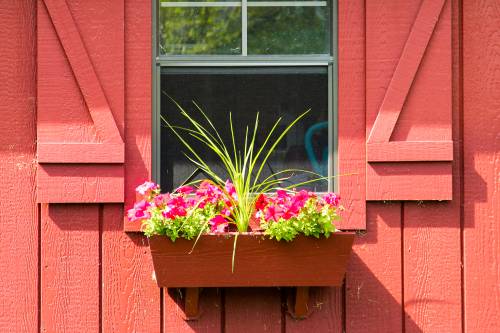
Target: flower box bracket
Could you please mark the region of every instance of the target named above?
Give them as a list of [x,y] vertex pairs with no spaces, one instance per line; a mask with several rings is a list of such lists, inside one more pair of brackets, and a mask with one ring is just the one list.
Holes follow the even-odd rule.
[[[298,319],[304,319],[308,317],[309,313],[309,309],[308,305],[310,292],[310,287],[298,287],[294,288],[294,295],[290,299],[288,306],[288,311],[293,318]],[[186,288],[185,291],[183,308],[184,310],[184,319],[187,321],[191,321],[199,319],[200,315],[199,310],[199,302],[201,290],[198,288],[192,287],[194,288]]]

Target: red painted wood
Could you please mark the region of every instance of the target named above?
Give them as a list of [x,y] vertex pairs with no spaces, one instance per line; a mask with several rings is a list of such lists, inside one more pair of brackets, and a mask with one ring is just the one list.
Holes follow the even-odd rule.
[[36,65],[34,55],[36,51],[36,19],[34,2],[27,0],[20,1],[4,1],[0,3],[0,115],[0,178],[0,328],[0,332],[38,332],[37,316],[39,311],[38,296],[39,268],[38,249],[38,219],[35,193],[36,151],[35,141],[36,137],[35,109],[36,82],[35,77]]
[[37,146],[38,162],[41,163],[124,163],[124,144],[108,144],[104,145],[100,143],[39,143]]
[[404,203],[404,296],[406,332],[459,332],[461,328],[461,308],[460,235],[460,208],[459,201],[439,203]]
[[102,261],[102,324],[103,332],[160,332],[161,321],[160,316],[160,291],[157,286],[153,275],[154,270],[150,259],[149,248],[146,240],[140,234],[124,234],[123,229],[123,205],[119,204],[103,204],[102,219],[101,253]]
[[374,143],[367,143],[367,162],[393,162],[416,161],[453,161],[453,142],[439,141],[420,142],[402,141],[392,141],[394,142]]
[[500,84],[500,58],[499,54],[500,42],[498,31],[500,23],[500,9],[497,1],[487,0],[483,1],[463,1],[463,93],[464,187],[463,244],[464,266],[464,328],[469,332],[495,332],[500,331],[499,315],[500,311],[500,140],[499,96]]
[[386,204],[380,203],[368,203],[367,208],[367,233],[363,236],[357,237],[346,276],[346,286],[347,290],[346,299],[346,332],[350,333],[359,332],[402,332],[402,272],[401,249],[401,203]]
[[365,33],[364,24],[365,18],[364,1],[358,0],[338,0],[338,73],[339,77],[338,88],[338,152],[339,174],[354,174],[349,176],[342,176],[338,178],[340,195],[342,196],[342,204],[347,208],[343,215],[343,220],[338,222],[338,227],[342,229],[366,229],[366,202],[365,197],[366,173],[365,95]]
[[118,202],[123,202],[124,196],[123,189],[124,185],[124,173],[122,165],[104,164],[72,164],[68,165],[62,164],[44,164],[39,166],[37,174],[37,201],[43,203],[76,203],[80,202],[91,203]]
[[195,246],[193,240],[178,239],[174,242],[165,236],[151,236],[149,240],[158,285],[162,287],[240,287],[244,286],[253,287],[261,286],[265,287],[276,286],[338,286],[342,283],[354,238],[354,233],[346,232],[333,233],[329,238],[317,239],[313,237],[299,236],[289,243],[276,241],[258,234],[240,234],[238,237],[233,269],[232,263],[234,240],[234,234],[230,236],[222,234],[206,234],[201,236]]
[[281,332],[283,323],[282,321],[281,302],[281,293],[279,289],[275,288],[227,288],[225,291],[226,296],[225,301],[225,333],[232,333],[246,332],[250,333],[271,332]]
[[201,290],[199,299],[198,316],[195,320],[186,320],[185,305],[186,293],[186,289],[172,289],[164,289],[164,332],[221,332],[221,290],[214,288],[205,288]]
[[[37,152],[42,170],[38,178],[38,202],[123,202],[123,170],[124,150],[122,136],[124,129],[124,2],[119,0],[105,2],[73,0],[69,2],[58,0],[38,1],[37,13],[38,67],[37,105],[37,140],[39,147]],[[98,167],[95,163],[115,163],[115,166],[105,165]],[[85,180],[90,184],[90,188],[86,185]],[[44,165],[48,163],[59,165]]]
[[[123,205],[104,205],[103,212],[102,238],[103,282],[102,314],[103,332],[160,332],[162,324],[160,289],[157,287],[147,239],[141,234],[127,234],[123,232]],[[138,133],[142,132],[143,121],[134,121],[142,116],[149,117],[150,104],[149,93],[151,37],[151,1],[126,1],[124,10],[125,26],[125,67],[126,111],[127,129],[124,136],[127,146],[125,174],[128,175],[138,169],[133,166],[143,157],[136,152],[148,151],[150,147],[149,139],[138,139]],[[142,162],[141,172],[147,173],[150,164],[146,158]],[[133,193],[133,184],[126,182],[126,193]]]
[[343,295],[342,291],[342,287],[338,287],[330,288],[323,287],[319,288],[310,288],[310,293],[308,305],[308,312],[306,320],[298,320],[294,319],[289,316],[286,317],[286,332],[290,333],[295,332],[328,332],[332,333],[336,332],[341,333],[343,328],[342,317],[342,299]]
[[[460,131],[460,89],[458,18],[458,1],[451,1],[446,4],[443,14],[452,15],[453,25],[453,111],[453,134],[455,145],[453,163],[453,198],[452,202],[434,203],[404,203],[404,250],[403,254],[404,262],[404,279],[405,323],[411,323],[406,327],[405,332],[460,332],[462,328],[462,307],[461,290],[462,286],[461,269],[461,219],[460,215],[461,191],[461,180]],[[451,6],[451,14],[447,6]]]
[[418,201],[425,200],[452,200],[452,167],[451,163],[445,162],[421,162],[417,164],[409,162],[400,162],[398,163],[380,163],[368,165],[366,172],[371,184],[367,185],[366,194],[366,200],[414,200]]
[[[82,94],[100,139],[100,142],[107,143],[124,144],[100,82],[83,40],[80,34],[82,33],[73,19],[72,14],[65,0],[43,0],[44,3],[65,54]],[[106,46],[111,49],[118,47],[123,47],[123,35]],[[123,3],[120,11],[113,13],[115,17],[123,20]],[[123,27],[117,26],[112,29],[123,33]],[[49,113],[55,111],[42,110],[41,113]],[[92,3],[87,3],[86,6],[92,7]],[[54,112],[51,116],[57,121]],[[111,23],[117,23],[117,21],[110,20]],[[123,90],[120,92],[123,98]],[[106,147],[102,149],[106,152]],[[43,79],[41,82],[43,88]]]
[[446,0],[423,0],[397,65],[387,90],[368,138],[368,143],[374,143],[389,142],[390,138],[416,75],[420,64],[439,18],[442,9]]
[[99,205],[68,205],[42,204],[41,217],[41,326],[41,332],[98,332],[100,325],[99,315],[100,291],[99,278],[100,274],[99,249]]
[[[447,162],[434,162],[434,158],[441,160],[450,158],[452,89],[451,82],[451,8],[448,0],[442,9],[443,1],[393,1],[381,6],[375,2],[367,3],[366,81],[367,103],[367,133],[372,133],[368,143],[376,142],[379,150],[374,157],[372,152],[367,152],[369,159],[378,161],[367,164],[367,192],[366,196],[368,200],[451,200],[452,194],[451,164]],[[439,153],[427,149],[422,157],[423,146],[408,152],[394,151],[392,147],[380,148],[390,139],[392,145],[402,141],[411,146],[416,142],[436,142],[444,141]],[[389,161],[400,160],[433,160],[429,162],[401,162],[379,163],[391,148],[391,153],[386,155]]]
[[[152,113],[151,109],[152,77],[151,49],[152,45],[151,24],[151,1],[135,0],[126,2],[126,24],[125,47],[126,65],[125,69],[126,81],[126,100],[127,110],[125,116],[127,127],[125,138],[126,143],[125,152],[126,157],[125,180],[125,209],[131,208],[135,200],[135,187],[147,180],[151,180],[151,169]],[[141,222],[132,223],[125,220],[124,231],[140,231]]]

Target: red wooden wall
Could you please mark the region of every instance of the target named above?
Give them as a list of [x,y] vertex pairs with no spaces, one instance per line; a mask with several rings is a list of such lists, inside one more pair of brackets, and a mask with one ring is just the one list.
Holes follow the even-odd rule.
[[[310,306],[312,313],[307,320],[295,321],[285,313],[284,291],[276,289],[208,289],[203,291],[200,320],[185,322],[179,307],[181,295],[175,291],[160,291],[154,282],[147,244],[141,235],[123,233],[123,209],[121,204],[36,204],[35,178],[37,171],[36,140],[37,4],[35,0],[0,1],[0,174],[2,181],[0,192],[0,332],[186,332],[500,332],[500,34],[500,7],[497,0],[447,1],[451,7],[453,58],[453,127],[454,149],[452,202],[367,202],[367,231],[358,237],[343,288],[314,289]],[[143,104],[149,102],[150,80],[137,74],[149,70],[150,63],[139,61],[136,55],[149,47],[150,27],[141,23],[145,15],[150,15],[150,0],[126,0],[124,9],[125,31],[125,105],[126,179],[147,177],[150,161],[149,118],[141,116]],[[372,29],[389,32],[397,30],[386,43],[404,43],[408,33],[407,18],[415,17],[420,1],[413,0],[399,1],[344,1],[349,7],[345,13],[359,20],[360,34],[374,33]],[[385,89],[385,78],[378,76],[376,64],[368,62],[358,64],[366,79],[374,78],[383,83],[375,89]],[[361,55],[381,50],[387,45],[352,45]],[[367,107],[377,93],[366,84]],[[365,6],[366,17],[356,17],[359,4]],[[386,66],[396,66],[397,56],[386,59]],[[130,193],[136,182],[125,183],[126,194]],[[127,89],[139,86],[145,89]]]

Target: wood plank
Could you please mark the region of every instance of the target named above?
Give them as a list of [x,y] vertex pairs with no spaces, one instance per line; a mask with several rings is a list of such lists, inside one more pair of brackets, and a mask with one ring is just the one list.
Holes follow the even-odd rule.
[[40,163],[124,163],[124,144],[82,143],[38,143],[37,147],[38,161]]
[[342,306],[343,296],[342,287],[328,288],[323,287],[319,288],[310,288],[310,297],[308,305],[308,314],[305,320],[300,320],[294,319],[289,316],[286,317],[286,333],[301,332],[330,332],[328,333],[342,332],[343,327],[342,318]]
[[498,28],[500,24],[500,8],[497,0],[463,1],[463,94],[464,186],[464,225],[463,236],[464,266],[465,330],[469,332],[500,332],[499,314],[500,310],[500,184],[500,120],[499,116],[500,102],[500,61]]
[[[461,234],[460,207],[461,197],[460,146],[460,109],[458,73],[456,36],[454,36],[454,67],[453,134],[455,139],[453,171],[453,201],[444,203],[404,203],[404,276],[405,323],[411,321],[411,326],[406,327],[405,332],[459,332],[462,328],[462,309],[461,290],[462,286],[461,271]],[[448,1],[443,10],[440,23],[450,21],[452,13],[452,1]],[[458,24],[458,20],[454,16],[454,24]]]
[[460,204],[458,200],[447,203],[404,203],[404,292],[406,332],[459,332],[461,328],[461,279],[460,230]]
[[453,161],[453,141],[423,141],[419,142],[405,141],[392,141],[394,142],[372,143],[367,143],[367,162],[394,162],[417,161]]
[[346,278],[346,332],[350,333],[359,332],[401,332],[403,320],[402,315],[402,289],[401,232],[401,203],[390,204],[376,203],[368,203],[367,208],[367,233],[357,238],[355,243]]
[[[151,148],[152,138],[152,112],[151,108],[152,76],[151,50],[152,44],[151,24],[152,1],[132,0],[125,3],[125,48],[126,65],[125,69],[126,81],[126,107],[125,120],[127,125],[125,153],[126,157],[125,178],[125,210],[132,208],[136,198],[135,188],[146,180],[151,180],[152,164]],[[132,223],[125,220],[124,231],[140,231],[141,222]]]
[[[390,124],[397,122],[396,126],[390,125],[391,131],[387,128],[382,136],[385,141],[402,142],[441,141],[452,142],[452,73],[451,18],[448,4],[445,10],[439,9],[443,1],[425,1],[421,2],[406,0],[380,3],[375,1],[367,1],[366,36],[366,121],[367,133],[375,132],[374,126],[379,112],[383,108]],[[451,163],[439,162],[393,162],[391,163],[369,163],[367,167],[367,200],[450,200],[452,196]],[[417,159],[418,155],[407,151],[404,158]],[[403,70],[397,80],[395,76],[398,70]],[[426,28],[419,32],[417,28],[421,25]],[[391,160],[403,158],[396,156],[390,156]],[[420,49],[412,54],[413,46]],[[382,106],[389,100],[391,105]],[[413,40],[420,35],[423,39]],[[390,154],[400,154],[394,151]],[[434,153],[430,157],[436,157]]]
[[338,152],[339,174],[353,174],[349,176],[342,176],[338,178],[339,192],[342,198],[342,205],[347,208],[343,214],[343,219],[336,224],[339,229],[366,229],[366,202],[365,197],[366,175],[366,148],[365,109],[365,24],[364,0],[338,0],[338,75],[340,79],[338,83]]
[[124,234],[123,229],[123,206],[119,204],[107,204],[103,206],[102,219],[102,244],[101,248],[102,264],[102,332],[160,332],[161,323],[160,318],[160,290],[156,284],[147,241],[141,234]]
[[446,0],[423,0],[393,75],[368,138],[368,143],[383,142],[389,142],[397,121],[401,112],[426,50],[440,16],[440,14]]
[[[103,259],[103,332],[162,332],[161,293],[156,283],[147,239],[141,234],[127,234],[123,232],[123,205],[104,205],[103,236],[102,243]],[[125,174],[125,197],[135,196],[134,189],[137,184],[134,177],[149,179],[151,163],[150,155],[151,143],[150,129],[151,105],[151,1],[125,1],[125,76],[126,104],[125,120],[128,128],[125,134],[126,147]]]
[[122,165],[110,164],[44,164],[39,166],[37,174],[37,201],[43,203],[93,203],[116,202],[123,202],[124,198],[123,187],[124,189],[124,171]]
[[269,332],[281,332],[283,323],[282,318],[281,293],[278,288],[226,288],[225,293],[225,332],[228,333],[246,332],[250,333]]
[[194,320],[186,320],[184,309],[185,293],[185,289],[179,289],[173,288],[168,290],[164,288],[164,328],[165,332],[220,332],[222,319],[221,290],[216,288],[205,288],[201,290],[199,301],[199,316]]
[[0,327],[0,332],[38,332],[38,287],[39,279],[38,270],[39,266],[38,251],[39,224],[37,212],[35,184],[36,164],[36,129],[35,124],[36,66],[34,54],[36,50],[36,4],[30,0],[4,1],[0,4],[0,39],[2,43],[0,50],[0,112],[3,116],[0,122],[0,173],[1,177],[0,198]]
[[366,200],[414,200],[418,201],[425,200],[451,200],[453,195],[452,190],[452,164],[448,162],[422,162],[418,163],[408,162],[389,163],[372,163],[368,165],[366,170],[367,176],[370,181],[366,189]]
[[99,249],[99,205],[42,204],[41,219],[41,331],[50,332],[99,332],[100,322],[100,291],[99,278],[100,274]]
[[[107,100],[100,82],[81,36],[79,29],[74,20],[70,9],[65,0],[43,0],[53,26],[57,33],[60,43],[71,66],[72,71],[78,84],[98,133],[103,143],[123,143],[121,136]],[[111,41],[112,44],[106,46],[110,49],[118,47],[123,47],[123,35],[119,39]],[[84,2],[89,9],[96,5],[90,2]],[[120,30],[119,26],[112,28]]]

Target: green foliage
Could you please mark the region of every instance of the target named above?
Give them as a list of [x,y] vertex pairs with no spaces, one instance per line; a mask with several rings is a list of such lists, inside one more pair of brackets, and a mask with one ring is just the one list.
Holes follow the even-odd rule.
[[163,121],[175,134],[188,151],[186,157],[213,180],[220,188],[224,188],[225,182],[217,173],[213,171],[206,161],[201,157],[197,146],[189,144],[186,140],[188,136],[195,139],[202,145],[206,146],[216,157],[224,167],[227,172],[229,179],[233,184],[235,189],[237,200],[228,195],[232,202],[234,209],[232,213],[232,222],[236,225],[239,232],[244,232],[248,231],[249,222],[253,212],[256,198],[255,193],[265,193],[273,190],[289,177],[283,175],[304,172],[315,175],[314,179],[290,186],[294,187],[313,182],[329,179],[312,172],[294,169],[288,169],[272,174],[265,179],[261,179],[261,174],[269,158],[276,148],[292,127],[306,115],[309,110],[299,116],[277,134],[277,130],[281,122],[281,117],[276,121],[260,146],[255,145],[259,127],[259,114],[257,113],[253,129],[246,128],[245,141],[243,147],[237,147],[231,113],[229,113],[229,125],[231,132],[232,147],[228,147],[222,139],[212,121],[197,104],[193,102],[200,113],[205,124],[201,123],[183,109],[177,102],[173,101],[179,109],[182,116],[188,120],[190,127],[186,128],[173,125],[166,119],[162,117]]
[[261,220],[261,227],[264,231],[264,234],[269,236],[271,239],[291,241],[299,234],[303,234],[306,236],[312,236],[318,238],[323,234],[327,239],[331,233],[337,232],[333,222],[340,219],[336,212],[338,208],[328,205],[323,206],[318,209],[317,199],[309,199],[300,211],[298,215],[287,220],[282,218],[277,221],[272,220],[266,221],[263,217]]
[[219,209],[214,205],[207,205],[203,208],[195,207],[190,209],[190,210],[186,216],[179,216],[174,219],[167,219],[162,215],[162,211],[159,209],[151,209],[151,218],[143,220],[143,230],[146,236],[159,235],[165,235],[174,241],[178,238],[184,238],[190,240],[205,232],[209,232],[209,228],[208,224],[209,220],[219,213]]

